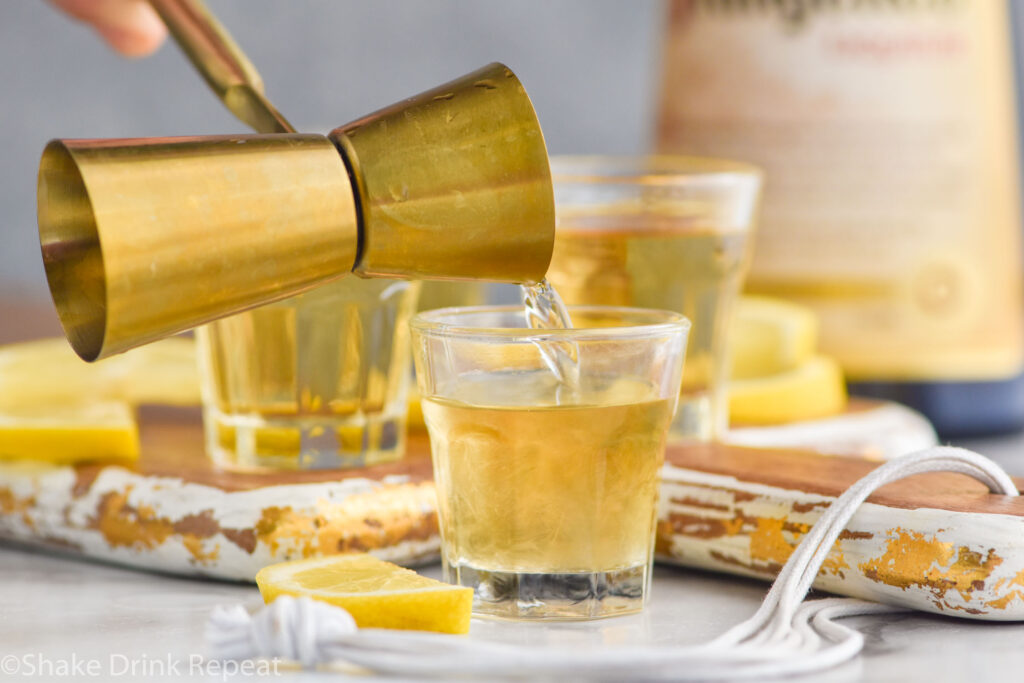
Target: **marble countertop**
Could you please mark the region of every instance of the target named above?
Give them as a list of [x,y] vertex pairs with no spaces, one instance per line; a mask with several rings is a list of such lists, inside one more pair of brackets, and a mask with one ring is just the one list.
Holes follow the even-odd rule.
[[[202,627],[211,609],[218,604],[241,603],[252,609],[262,604],[254,586],[204,581],[152,574],[0,545],[0,680],[60,681],[65,680],[250,680],[255,678],[288,681],[339,680],[337,672],[305,672],[281,666],[256,673],[230,675],[203,660]],[[578,648],[599,648],[638,643],[692,644],[707,640],[754,612],[768,586],[759,582],[661,566],[656,569],[651,604],[644,614],[591,622],[547,624],[474,620],[470,638]],[[864,655],[838,668],[806,679],[827,682],[866,681],[987,681],[1016,679],[1024,668],[1024,624],[985,623],[927,615],[910,614],[855,618],[848,621],[867,637]],[[440,568],[431,566],[423,572],[436,577]]]

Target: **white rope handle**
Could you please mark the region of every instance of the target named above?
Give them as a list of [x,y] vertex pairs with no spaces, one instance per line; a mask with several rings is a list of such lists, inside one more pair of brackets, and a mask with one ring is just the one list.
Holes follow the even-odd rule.
[[341,608],[304,598],[281,597],[252,616],[240,606],[216,609],[208,620],[205,637],[212,657],[223,659],[275,657],[298,661],[307,667],[342,660],[381,673],[427,677],[474,676],[516,678],[565,675],[573,678],[698,681],[786,676],[826,669],[856,656],[864,646],[862,634],[833,621],[842,617],[906,611],[901,608],[855,599],[829,598],[803,602],[827,554],[859,506],[879,487],[914,474],[936,471],[964,473],[985,484],[994,494],[1019,495],[1010,477],[991,460],[961,448],[936,447],[891,460],[858,481],[833,502],[792,553],[756,614],[708,643],[695,646],[630,647],[592,651],[572,651],[481,642],[453,636],[374,629],[358,629],[352,617]]

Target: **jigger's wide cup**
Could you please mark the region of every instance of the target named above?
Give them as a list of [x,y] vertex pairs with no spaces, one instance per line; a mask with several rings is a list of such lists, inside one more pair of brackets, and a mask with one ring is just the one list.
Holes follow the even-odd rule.
[[[530,619],[588,619],[639,611],[645,603],[650,580],[659,476],[667,430],[677,403],[688,323],[680,314],[664,311],[607,307],[570,308],[575,329],[529,329],[520,306],[439,309],[419,314],[411,322],[418,383],[432,450],[446,581],[475,588],[474,611],[485,616]],[[559,363],[569,378],[578,370],[576,388],[558,382],[549,364]]]
[[761,180],[760,170],[747,164],[720,160],[669,156],[633,157],[553,157],[552,168],[556,210],[556,242],[547,277],[568,305],[601,305],[634,306],[679,311],[694,324],[689,339],[680,405],[670,435],[679,441],[708,441],[722,436],[728,424],[726,385],[728,377],[729,321],[733,305],[740,292],[750,259]]

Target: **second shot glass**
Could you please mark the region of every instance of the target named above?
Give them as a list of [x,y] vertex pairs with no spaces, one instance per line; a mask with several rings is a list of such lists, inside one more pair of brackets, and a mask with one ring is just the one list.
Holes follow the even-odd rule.
[[219,467],[236,470],[273,469],[296,470],[349,468],[395,461],[405,454],[407,392],[410,378],[408,320],[415,310],[420,282],[351,278],[342,279],[307,293],[214,322],[197,330],[207,453]]

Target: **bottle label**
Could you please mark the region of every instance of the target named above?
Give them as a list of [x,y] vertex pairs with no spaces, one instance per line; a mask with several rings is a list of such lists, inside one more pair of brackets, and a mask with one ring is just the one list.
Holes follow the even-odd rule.
[[748,289],[786,297],[814,307],[822,321],[822,349],[837,357],[853,379],[997,379],[1017,375],[1024,364],[1024,303],[1022,299],[1019,189],[1013,70],[1006,4],[992,0],[833,0],[818,2],[766,2],[750,0],[692,0],[673,3],[666,50],[659,142],[663,151],[734,158],[755,163],[766,171],[765,195]]

